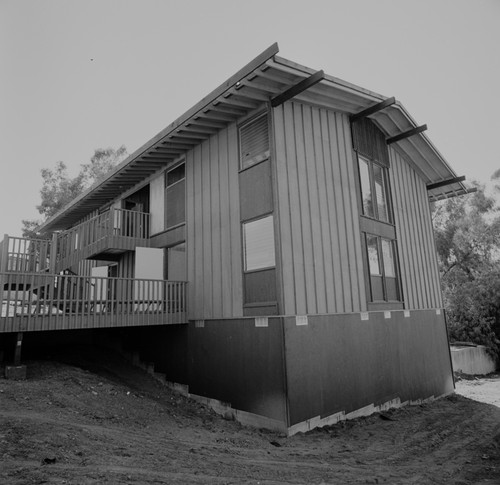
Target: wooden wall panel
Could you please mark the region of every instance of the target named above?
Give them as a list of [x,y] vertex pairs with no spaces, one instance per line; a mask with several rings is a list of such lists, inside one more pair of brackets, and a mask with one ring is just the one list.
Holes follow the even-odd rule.
[[238,178],[238,152],[236,126],[231,125],[192,150],[186,155],[186,192],[187,202],[186,213],[188,263],[189,319],[229,318],[242,316],[242,273]]
[[159,176],[150,181],[150,218],[151,236],[164,230],[164,210],[165,206],[164,197],[164,171]]
[[405,308],[412,309],[442,308],[442,302],[437,261],[430,210],[425,183],[404,159],[395,151],[390,149],[391,166],[390,170],[391,188],[394,209],[403,294],[405,302]]
[[135,252],[131,251],[123,254],[118,263],[118,277],[123,278],[134,278],[135,276],[134,272],[135,264]]
[[287,420],[285,377],[283,347],[283,323],[281,318],[269,318],[267,327],[256,327],[254,319],[228,320],[218,320],[207,322],[201,329],[190,322],[188,329],[187,358],[189,393],[229,403],[233,408],[267,417],[285,424]]
[[340,412],[348,413],[372,404],[376,406],[395,399],[405,402],[434,397],[453,392],[453,378],[444,316],[442,312],[438,315],[435,310],[412,311],[408,318],[403,311],[393,311],[387,320],[383,312],[370,312],[368,320],[361,320],[360,314],[309,316],[308,325],[297,326],[294,317],[286,317],[284,325],[286,370],[290,425],[318,416],[324,417]]
[[277,194],[279,209],[279,223],[281,235],[281,257],[284,309],[284,314],[310,314],[366,311],[366,301],[355,185],[354,163],[348,117],[344,115],[315,107],[292,103],[286,103],[274,110],[274,120],[276,147]]

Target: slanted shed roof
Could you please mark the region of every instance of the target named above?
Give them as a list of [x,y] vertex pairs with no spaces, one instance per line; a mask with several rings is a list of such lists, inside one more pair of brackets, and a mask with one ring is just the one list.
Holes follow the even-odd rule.
[[[292,91],[296,85],[304,89],[292,95],[294,100],[321,106],[352,115],[388,98],[328,75],[313,70],[277,56],[278,48],[276,42],[198,103],[129,156],[102,180],[82,194],[43,224],[39,230],[48,231],[67,229],[92,211],[98,209],[169,164],[177,158],[231,123],[250,113],[264,103],[279,99],[279,95]],[[457,176],[425,134],[421,133],[392,144],[411,163],[427,184],[431,184],[455,178]],[[416,123],[401,104],[397,102],[369,116],[389,138],[416,127]],[[467,189],[459,182],[429,190],[430,198],[435,200],[465,193]],[[309,86],[306,80],[315,75]]]

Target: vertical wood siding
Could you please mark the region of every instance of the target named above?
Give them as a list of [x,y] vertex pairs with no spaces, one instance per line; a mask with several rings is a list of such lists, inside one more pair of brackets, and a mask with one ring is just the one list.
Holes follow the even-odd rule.
[[276,147],[277,195],[279,210],[279,226],[281,237],[281,260],[284,314],[307,314],[357,312],[366,310],[366,301],[359,224],[359,215],[356,197],[356,184],[351,137],[348,118],[344,115],[320,108],[293,103],[286,103],[274,110],[274,120]]
[[390,148],[389,153],[391,161],[390,175],[392,196],[394,209],[403,294],[405,302],[405,308],[412,309],[442,308],[442,303],[438,268],[430,210],[425,183],[421,179],[406,161],[394,150]]
[[165,207],[164,198],[164,173],[162,172],[159,176],[153,179],[150,184],[150,212],[151,236],[164,230],[164,205]]
[[189,152],[186,157],[186,206],[189,308],[189,319],[197,319],[224,318],[242,316],[242,272],[238,177],[238,151],[236,125],[232,124]]

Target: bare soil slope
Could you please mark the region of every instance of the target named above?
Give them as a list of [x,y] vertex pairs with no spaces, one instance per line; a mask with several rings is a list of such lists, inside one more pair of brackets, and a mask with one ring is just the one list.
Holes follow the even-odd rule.
[[111,354],[86,353],[85,357],[75,353],[69,361],[29,361],[29,379],[21,382],[0,379],[0,484],[197,484],[263,484],[286,483],[314,484],[379,483],[410,484],[500,484],[500,408],[455,396],[420,406],[408,407],[287,438],[277,434],[244,427],[235,422],[224,420],[202,406],[172,392],[146,374]]

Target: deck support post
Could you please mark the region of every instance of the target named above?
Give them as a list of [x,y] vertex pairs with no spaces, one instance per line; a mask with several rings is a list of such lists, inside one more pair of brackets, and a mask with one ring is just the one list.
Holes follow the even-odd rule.
[[23,332],[17,332],[16,344],[14,352],[14,366],[20,366],[21,364],[21,356],[22,346],[23,336]]
[[18,380],[22,380],[26,379],[27,374],[27,370],[26,365],[21,365],[21,353],[23,336],[23,332],[17,332],[15,347],[14,352],[14,360],[13,365],[5,365],[5,378],[9,379]]

